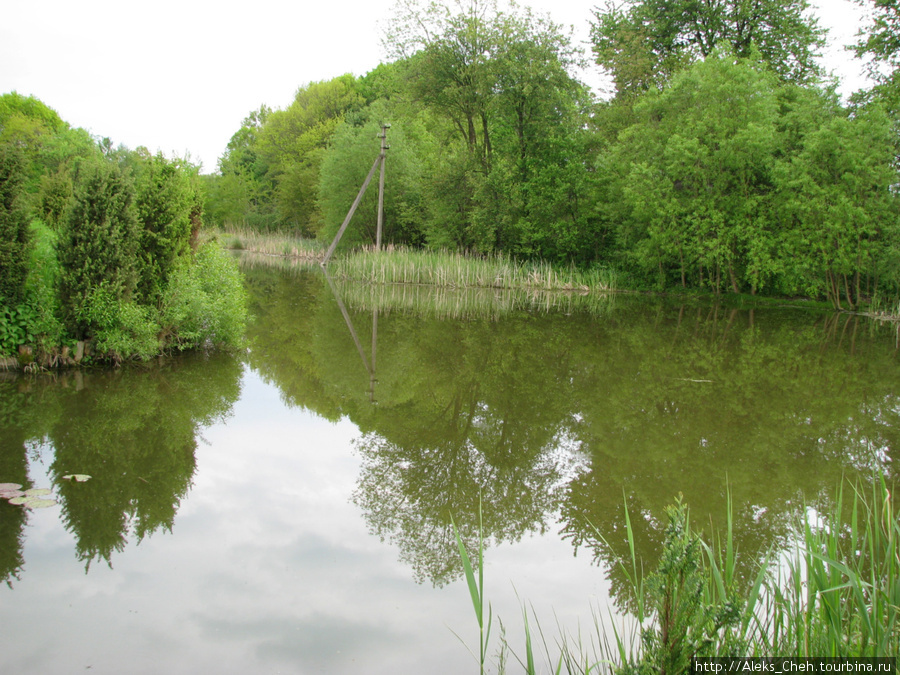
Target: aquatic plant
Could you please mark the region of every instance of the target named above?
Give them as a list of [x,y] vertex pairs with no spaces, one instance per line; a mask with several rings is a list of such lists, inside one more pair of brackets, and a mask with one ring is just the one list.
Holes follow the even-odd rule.
[[485,607],[484,584],[484,549],[483,520],[481,507],[479,503],[479,544],[477,560],[477,581],[475,570],[456,525],[451,518],[458,548],[472,602],[479,628],[479,652],[480,674],[484,675],[487,656],[487,647],[489,642],[492,622],[492,612],[489,604],[486,622],[484,612]]
[[311,239],[285,234],[263,233],[243,228],[233,228],[226,230],[214,231],[209,235],[218,238],[224,248],[298,259],[320,260],[324,254],[325,247],[322,242]]
[[[845,501],[844,485],[839,488],[830,510],[822,516],[812,509],[805,509],[796,524],[796,540],[791,548],[763,557],[755,577],[743,582],[736,577],[737,557],[732,538],[732,514],[729,500],[725,537],[707,542],[690,528],[687,506],[678,500],[667,511],[668,520],[664,548],[654,572],[644,579],[627,508],[625,528],[631,558],[618,562],[635,594],[634,625],[641,637],[606,633],[595,619],[600,658],[586,655],[580,641],[574,645],[566,634],[558,638],[559,657],[553,672],[635,674],[664,673],[671,675],[689,672],[692,656],[817,657],[882,657],[900,654],[900,511],[895,507],[886,481],[878,475],[868,488],[852,485],[852,499]],[[527,673],[535,673],[531,651],[532,631],[525,613]],[[476,585],[478,606],[485,604],[483,576]]]
[[2,483],[0,486],[0,498],[5,499],[12,505],[20,505],[30,509],[43,508],[49,507],[57,504],[57,501],[52,499],[45,499],[46,495],[50,495],[52,491],[46,488],[35,488],[22,490],[22,485],[17,483]]
[[365,249],[335,260],[329,267],[334,276],[370,283],[421,284],[460,288],[512,288],[533,290],[586,292],[615,290],[617,286],[616,275],[611,269],[596,266],[585,270],[573,267],[561,268],[542,261],[518,261],[503,254],[478,256],[443,250],[416,250],[400,247],[390,247],[380,251]]

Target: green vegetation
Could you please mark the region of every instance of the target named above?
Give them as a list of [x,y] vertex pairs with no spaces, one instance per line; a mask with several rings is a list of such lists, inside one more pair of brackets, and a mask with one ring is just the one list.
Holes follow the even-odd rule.
[[[820,514],[809,509],[794,524],[794,542],[765,556],[753,576],[743,577],[739,572],[730,501],[724,536],[708,540],[691,528],[688,508],[680,498],[666,510],[667,523],[662,551],[654,570],[645,578],[642,571],[645,561],[635,554],[635,533],[626,509],[624,529],[631,555],[618,561],[633,588],[636,635],[605,634],[599,627],[591,655],[565,634],[558,639],[559,660],[549,665],[554,672],[580,673],[607,672],[623,675],[662,673],[673,675],[691,672],[691,658],[700,657],[890,657],[900,652],[900,516],[884,478],[876,476],[872,483],[850,485],[850,498],[845,502],[843,488],[839,489],[829,512]],[[457,544],[479,625],[481,646],[481,673],[486,672],[485,661],[490,632],[490,618],[484,631],[484,544],[481,540],[474,566],[457,531]],[[536,673],[531,631],[525,611],[525,660],[517,656],[527,673]],[[505,672],[504,664],[513,648],[502,638],[497,672]]]
[[325,248],[322,243],[313,239],[288,234],[270,233],[263,233],[247,228],[230,228],[226,231],[219,231],[215,235],[225,248],[235,250],[251,252],[269,256],[279,256],[294,259],[313,261],[318,261],[322,259]]
[[615,274],[600,267],[588,270],[572,268],[563,271],[545,262],[519,262],[502,254],[477,257],[441,250],[419,253],[406,248],[399,248],[382,251],[367,250],[339,260],[329,267],[333,275],[370,283],[397,284],[423,284],[457,288],[486,288],[552,291],[608,291],[616,289]]
[[[547,18],[502,0],[456,0],[448,3],[400,2],[385,27],[384,42],[391,59],[360,78],[347,75],[302,86],[287,110],[262,107],[250,114],[227,147],[217,175],[207,177],[206,211],[218,225],[316,238],[324,247],[331,243],[376,155],[379,124],[390,122],[383,241],[399,246],[549,264],[559,269],[616,269],[621,288],[668,290],[672,287],[824,300],[837,309],[859,310],[877,299],[892,308],[900,301],[900,210],[896,190],[896,87],[890,86],[896,66],[896,11],[890,3],[874,2],[873,23],[856,47],[860,56],[873,56],[881,74],[876,87],[842,103],[817,57],[825,36],[807,0],[701,3],[687,1],[629,0],[593,9],[590,46],[597,66],[610,77],[615,88],[601,101],[574,75],[585,59],[567,32]],[[371,245],[375,241],[377,191],[370,187],[340,244],[345,248]]]
[[55,366],[81,360],[83,353],[72,348],[79,342],[90,345],[94,359],[118,363],[131,358],[147,359],[162,352],[210,346],[234,346],[240,344],[246,316],[245,297],[237,267],[215,243],[199,244],[199,231],[202,225],[202,200],[196,166],[140,150],[114,149],[108,138],[96,142],[81,130],[70,128],[56,113],[38,100],[13,93],[0,96],[0,356],[16,355],[29,366]]

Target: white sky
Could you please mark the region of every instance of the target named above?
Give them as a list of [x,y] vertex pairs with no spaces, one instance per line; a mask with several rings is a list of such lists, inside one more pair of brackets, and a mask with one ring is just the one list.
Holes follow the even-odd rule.
[[[216,0],[159,0],[151,4],[116,0],[7,0],[0,21],[0,94],[12,91],[39,98],[69,123],[132,148],[142,146],[202,162],[204,173],[215,171],[217,159],[247,114],[264,103],[275,109],[287,107],[299,86],[349,72],[361,76],[385,60],[381,45],[381,21],[388,19],[394,0],[343,0],[287,3],[280,0]],[[831,30],[832,44],[827,63],[846,82],[842,90],[847,93],[861,86],[860,65],[840,47],[854,40],[860,12],[850,0],[817,0],[822,24]],[[576,29],[576,38],[587,40],[591,8],[602,3],[589,0],[522,0],[522,4]],[[595,71],[582,78],[594,86],[601,80]]]

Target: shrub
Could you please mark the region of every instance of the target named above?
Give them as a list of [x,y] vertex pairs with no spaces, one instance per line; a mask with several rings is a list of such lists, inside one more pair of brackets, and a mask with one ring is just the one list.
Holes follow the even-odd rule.
[[113,285],[104,282],[93,290],[80,308],[77,318],[79,322],[93,327],[93,336],[96,349],[104,356],[118,363],[131,358],[146,360],[159,353],[160,344],[158,339],[159,327],[151,308],[117,298]]
[[224,347],[236,347],[241,344],[247,320],[247,300],[240,273],[235,262],[215,243],[208,243],[200,248],[194,257],[182,258],[171,274],[168,286],[163,296],[161,314],[164,340],[175,349],[184,349],[209,345]]

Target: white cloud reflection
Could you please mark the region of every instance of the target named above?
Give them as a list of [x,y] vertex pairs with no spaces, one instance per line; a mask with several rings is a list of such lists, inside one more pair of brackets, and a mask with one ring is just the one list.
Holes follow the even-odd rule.
[[[477,650],[477,627],[463,581],[438,589],[414,583],[411,570],[398,560],[397,550],[368,533],[361,512],[349,501],[360,471],[350,444],[359,432],[349,420],[333,424],[305,411],[285,408],[277,390],[248,370],[230,420],[204,430],[192,489],[181,505],[171,533],[157,533],[113,556],[112,567],[93,562],[88,573],[75,557],[75,541],[60,523],[58,508],[32,513],[26,531],[22,580],[0,592],[0,621],[4,627],[4,647],[0,654],[0,672],[31,673],[170,673],[450,673],[471,672],[478,666],[453,632]],[[551,636],[557,635],[556,617],[574,632],[578,624],[592,631],[591,607],[607,605],[603,574],[584,557],[573,558],[570,545],[551,534],[489,549],[486,581],[495,616],[503,618],[512,643],[521,643],[521,606],[516,591],[538,611]],[[32,478],[43,483],[42,463],[32,463]]]

